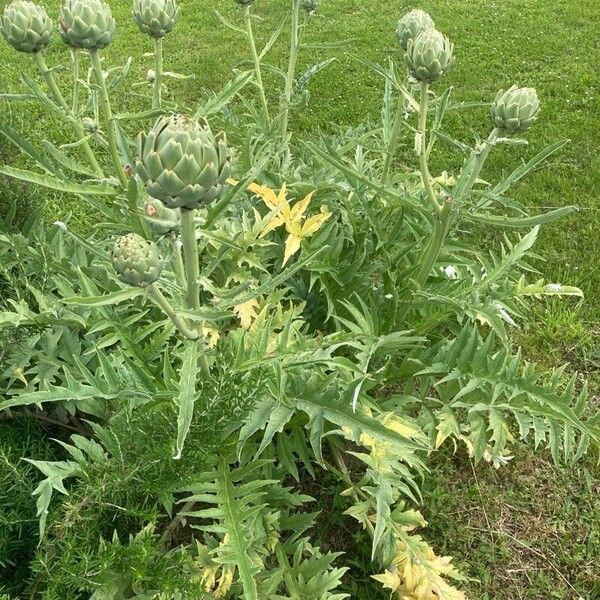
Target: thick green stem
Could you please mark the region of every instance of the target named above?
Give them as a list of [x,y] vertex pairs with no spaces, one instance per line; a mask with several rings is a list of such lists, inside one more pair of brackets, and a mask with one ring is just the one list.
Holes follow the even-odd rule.
[[[199,279],[200,275],[199,264],[199,257],[194,218],[194,211],[181,209],[181,229],[186,285],[186,303],[189,309],[194,310],[199,309],[200,305],[199,290],[200,292]],[[204,353],[200,358],[200,364],[202,371],[205,376],[209,375],[210,370],[207,358]],[[198,323],[197,329],[199,342],[200,341],[204,347],[204,339],[202,323]]]
[[107,134],[110,156],[122,187],[126,189],[128,186],[128,179],[120,158],[116,136],[116,126],[111,107],[105,80],[97,50],[89,51],[89,53],[97,86],[98,86],[100,103],[107,123]]
[[421,176],[426,195],[435,212],[440,213],[442,208],[437,200],[428,166],[427,147],[427,125],[428,103],[428,97],[429,83],[425,81],[421,83],[421,91],[419,115],[418,125],[419,145],[419,156]]
[[436,221],[433,236],[428,244],[421,260],[421,264],[416,279],[417,283],[421,286],[425,283],[442,249],[451,224],[451,209],[453,201],[449,199],[443,205]]
[[80,85],[79,81],[80,73],[80,51],[76,48],[72,48],[73,72],[73,86],[72,109],[73,114],[77,116],[79,111],[79,99]]
[[40,73],[44,78],[53,98],[58,105],[65,110],[65,113],[71,117],[75,130],[76,136],[88,160],[94,171],[99,177],[103,178],[104,174],[88,142],[85,131],[80,119],[74,114],[68,105],[47,65],[41,52],[34,52],[33,57],[36,65]]
[[269,125],[270,119],[266,94],[263,82],[260,60],[257,50],[253,32],[250,8],[250,4],[245,7],[245,23],[247,36],[250,46],[254,64],[256,83],[259,89],[259,91],[263,108],[263,113],[267,123]]
[[181,286],[182,290],[186,293],[186,282],[185,269],[182,254],[181,248],[181,244],[178,238],[174,236],[171,241],[171,245],[172,249],[174,270],[178,284]]
[[388,180],[392,162],[396,149],[402,124],[404,113],[406,109],[406,102],[402,94],[399,94],[397,108],[389,141],[386,150],[382,178],[382,184],[386,184]]
[[153,284],[148,287],[149,297],[162,309],[165,314],[173,323],[178,330],[188,339],[195,340],[199,338],[199,332],[191,329],[185,323],[175,312],[173,308],[167,299],[156,285],[157,284]]
[[153,109],[160,109],[162,105],[161,91],[163,70],[163,42],[162,38],[154,38],[154,47],[155,69],[155,75],[153,91]]
[[199,258],[194,217],[194,211],[181,209],[181,228],[186,281],[186,302],[189,309],[198,309],[200,305],[199,298]]
[[485,163],[492,149],[496,143],[500,131],[498,128],[494,128],[478,150],[473,168],[470,171],[467,178],[463,181],[462,176],[459,181],[455,192],[457,201],[461,201],[465,199],[471,191],[478,178]]
[[296,67],[298,58],[299,46],[299,32],[300,6],[300,0],[293,0],[292,11],[292,19],[290,45],[290,51],[287,75],[286,76],[283,104],[281,112],[280,135],[285,138],[287,134],[290,107],[295,79]]

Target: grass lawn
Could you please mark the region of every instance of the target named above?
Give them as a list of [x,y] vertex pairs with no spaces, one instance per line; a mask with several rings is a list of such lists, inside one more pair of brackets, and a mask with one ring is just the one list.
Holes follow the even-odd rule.
[[[540,303],[533,318],[515,336],[531,356],[552,365],[568,362],[589,377],[597,400],[600,389],[600,202],[600,67],[600,12],[584,0],[424,0],[417,5],[431,13],[438,27],[455,42],[457,61],[454,71],[441,85],[454,85],[456,101],[490,101],[498,90],[514,83],[536,87],[543,105],[540,121],[527,135],[529,147],[503,147],[490,160],[484,176],[492,181],[553,141],[569,138],[571,143],[516,188],[514,193],[528,206],[540,209],[575,204],[582,209],[574,216],[544,228],[536,249],[545,262],[538,265],[548,281],[580,286],[587,296],[583,304],[570,300]],[[558,472],[544,460],[523,452],[505,471],[473,474],[470,463],[460,460],[442,462],[427,491],[429,538],[439,550],[460,557],[466,573],[480,581],[469,585],[474,599],[600,598],[599,570],[592,565],[600,557],[600,488],[592,464],[568,473]],[[383,82],[351,57],[356,56],[384,64],[390,54],[401,60],[393,34],[396,20],[415,3],[372,0],[324,0],[307,33],[306,42],[351,40],[343,50],[311,50],[303,54],[299,70],[335,53],[339,60],[312,81],[310,104],[293,113],[292,130],[303,135],[331,128],[331,124],[352,125],[379,117]],[[232,69],[248,56],[243,38],[221,24],[214,13],[215,6],[232,21],[241,21],[241,12],[232,0],[182,0],[184,16],[165,44],[166,70],[195,75],[194,79],[169,83],[169,95],[190,107],[229,80]],[[140,57],[140,47],[149,52],[151,43],[139,34],[129,15],[131,2],[112,0],[111,5],[119,27],[116,41],[104,54],[109,65],[123,63],[130,54],[136,57],[130,75],[131,82],[143,81],[152,59]],[[30,104],[26,109],[0,102],[0,122],[8,122],[36,140],[61,138],[60,123]],[[475,133],[486,135],[490,125],[485,108],[453,114],[445,126],[456,137],[471,142]],[[33,70],[27,56],[18,56],[5,44],[0,44],[0,91],[20,91],[19,73]],[[256,0],[255,9],[265,21],[256,25],[257,40],[266,42],[289,0]],[[52,197],[44,204],[50,220],[72,211],[75,221],[85,229],[86,209],[68,197]],[[118,110],[140,108],[144,87],[122,89]],[[461,159],[438,146],[435,165],[441,170],[459,168]],[[69,53],[56,37],[46,56],[49,64],[68,63]],[[3,196],[23,195],[22,187],[0,179],[0,211]],[[0,161],[16,164],[21,160],[0,138]],[[270,62],[281,65],[286,51],[283,38],[267,57]],[[57,1],[39,1],[55,15]],[[43,199],[40,192],[27,190],[37,201]]]

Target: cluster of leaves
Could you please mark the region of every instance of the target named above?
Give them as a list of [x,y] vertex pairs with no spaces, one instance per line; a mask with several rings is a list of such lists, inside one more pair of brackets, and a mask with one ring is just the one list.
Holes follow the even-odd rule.
[[[146,198],[136,176],[121,190],[110,177],[100,181],[63,149],[47,142],[41,153],[10,127],[0,130],[38,165],[43,173],[2,167],[8,176],[79,196],[103,214],[107,222],[82,237],[63,224],[32,224],[17,233],[7,218],[0,233],[1,343],[0,408],[6,416],[29,414],[78,431],[59,442],[60,460],[23,450],[45,477],[35,489],[40,544],[27,585],[31,597],[105,600],[211,598],[340,600],[349,596],[345,558],[313,541],[317,515],[303,486],[327,472],[344,486],[345,515],[371,536],[375,578],[399,598],[453,600],[466,597],[457,589],[461,578],[448,557],[438,557],[417,531],[427,526],[417,507],[430,454],[445,444],[463,445],[476,463],[506,464],[516,438],[548,446],[555,461],[573,463],[600,440],[599,416],[587,417],[586,390],[561,370],[545,374],[510,348],[510,329],[526,316],[527,300],[544,295],[581,295],[576,288],[543,282],[530,264],[538,227],[571,211],[571,207],[533,217],[507,195],[509,188],[562,146],[554,143],[494,186],[477,179],[482,145],[472,147],[441,132],[445,114],[454,108],[449,91],[434,98],[427,116],[433,117],[427,155],[440,143],[449,143],[466,153],[463,169],[454,177],[444,173],[433,179],[439,197],[453,205],[454,224],[429,273],[420,279],[421,264],[437,224],[425,200],[422,173],[399,170],[387,176],[384,165],[395,125],[394,100],[407,100],[402,125],[411,132],[419,105],[396,65],[368,65],[385,79],[382,122],[345,130],[329,137],[291,143],[272,123],[287,124],[287,114],[307,76],[294,79],[298,29],[292,32],[292,55],[280,112],[270,124],[247,99],[223,113],[260,69],[260,61],[283,30],[283,23],[257,59],[256,71],[243,72],[196,111],[200,115],[222,118],[239,145],[232,181],[219,200],[198,212],[201,309],[174,307],[179,317],[201,323],[209,348],[184,340],[143,289],[125,287],[113,271],[107,256],[114,234],[133,229],[153,239],[174,265],[162,273],[160,286],[175,303],[182,287],[177,269],[178,233],[164,226],[141,208]],[[483,252],[465,242],[464,230],[480,223],[526,234],[507,234],[499,250]],[[155,116],[152,112],[115,116],[122,164],[132,164],[133,145],[121,125]],[[53,103],[32,78],[23,76],[29,94],[50,107]],[[210,361],[210,372],[202,376],[196,369],[200,353]],[[112,74],[111,89],[123,82],[129,66]]]

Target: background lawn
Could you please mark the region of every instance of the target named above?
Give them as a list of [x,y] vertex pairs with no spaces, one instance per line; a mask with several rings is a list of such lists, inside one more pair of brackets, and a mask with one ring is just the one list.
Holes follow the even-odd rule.
[[[597,406],[600,387],[600,151],[600,10],[592,9],[588,0],[423,0],[420,4],[374,0],[325,0],[310,25],[306,41],[353,40],[344,50],[304,52],[299,70],[335,53],[339,60],[312,81],[310,104],[293,113],[292,130],[305,136],[320,129],[328,131],[332,124],[351,125],[379,117],[383,82],[352,58],[352,54],[382,64],[390,54],[401,59],[393,34],[396,20],[415,5],[430,12],[439,28],[455,42],[457,61],[455,70],[436,90],[452,84],[456,101],[490,101],[498,90],[514,83],[537,87],[543,105],[540,121],[527,135],[530,147],[504,147],[490,158],[485,176],[492,180],[555,140],[569,138],[571,143],[513,191],[522,202],[535,209],[577,204],[582,210],[575,216],[544,228],[536,250],[547,262],[538,264],[547,280],[581,286],[587,296],[583,304],[570,300],[540,302],[535,315],[515,336],[530,356],[549,365],[567,363],[590,378]],[[468,574],[481,580],[470,585],[473,598],[600,598],[597,562],[600,556],[600,488],[592,464],[567,473],[558,473],[543,459],[524,452],[513,465],[498,473],[483,469],[478,480],[465,460],[442,461],[429,487],[426,516],[430,522],[429,538],[441,551],[458,556]],[[189,107],[230,79],[232,69],[247,57],[245,40],[222,25],[213,13],[215,6],[232,21],[241,22],[241,11],[232,0],[182,0],[182,17],[174,33],[165,39],[166,69],[194,75],[195,79],[170,83],[169,95]],[[140,35],[129,17],[130,1],[114,0],[110,2],[119,26],[116,42],[103,54],[111,66],[134,56],[130,82],[143,81],[152,60],[139,54],[151,50],[148,39]],[[0,102],[0,120],[29,133],[34,140],[61,138],[60,125],[36,106],[21,107]],[[76,225],[85,230],[88,214],[70,197],[49,197],[0,179],[0,213],[5,199],[17,195],[20,202],[43,202],[50,220],[71,212]],[[446,125],[451,134],[470,142],[475,134],[486,135],[490,125],[485,108],[452,114]],[[0,43],[0,91],[20,91],[19,71],[32,69],[29,60]],[[289,0],[256,0],[255,9],[264,20],[255,27],[258,40],[267,41]],[[144,87],[123,87],[119,101],[120,110],[142,107]],[[460,167],[461,158],[438,146],[436,168],[450,170]],[[69,53],[56,36],[46,58],[51,65],[69,62]],[[0,161],[18,164],[22,159],[0,138]],[[269,54],[268,61],[280,65],[285,57],[285,38]],[[480,231],[482,242],[499,242],[499,237]],[[57,0],[41,2],[56,16]],[[412,160],[408,142],[405,161]]]

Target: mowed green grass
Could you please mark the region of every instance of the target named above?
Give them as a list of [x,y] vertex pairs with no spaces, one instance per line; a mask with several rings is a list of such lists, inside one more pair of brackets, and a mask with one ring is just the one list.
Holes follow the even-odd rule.
[[[547,364],[569,363],[590,377],[597,410],[600,366],[600,273],[600,13],[586,0],[425,0],[415,3],[368,0],[325,0],[309,25],[306,42],[352,40],[342,51],[312,50],[302,53],[299,70],[335,54],[339,59],[311,83],[310,104],[293,113],[292,132],[303,137],[341,125],[356,125],[380,115],[383,81],[352,58],[356,56],[383,64],[389,55],[401,60],[393,35],[396,20],[410,8],[419,7],[431,13],[440,29],[454,41],[457,61],[453,74],[434,86],[437,91],[453,85],[455,101],[491,101],[497,90],[515,84],[537,87],[543,106],[539,122],[527,135],[529,147],[503,147],[494,152],[483,175],[492,182],[557,139],[571,139],[570,144],[513,190],[514,196],[535,211],[572,204],[580,206],[580,213],[543,229],[536,250],[545,261],[537,263],[546,280],[580,286],[587,295],[583,304],[571,299],[538,303],[534,318],[525,322],[516,337],[530,355]],[[435,546],[460,558],[467,574],[482,581],[471,586],[473,599],[600,598],[597,570],[600,512],[597,473],[592,465],[559,475],[543,460],[526,453],[499,475],[487,470],[475,480],[468,463],[441,464],[428,492],[426,517],[432,524],[428,537]],[[215,8],[240,25],[242,12],[232,0],[188,0],[182,3],[182,17],[175,31],[165,41],[166,69],[195,76],[192,80],[170,82],[169,95],[183,105],[193,106],[228,81],[234,68],[244,66],[248,56],[244,38],[223,26],[213,13]],[[130,18],[130,1],[112,0],[111,5],[118,23],[117,41],[103,53],[107,67],[124,62],[129,55],[134,59],[129,82],[114,100],[119,112],[147,106],[147,90],[129,85],[142,80],[151,64],[149,40],[139,34]],[[66,140],[60,123],[32,104],[21,107],[0,102],[0,118],[36,139]],[[449,133],[467,142],[487,134],[490,124],[485,108],[451,114],[446,123]],[[34,72],[27,56],[18,56],[4,44],[0,44],[0,91],[20,91],[19,72]],[[264,44],[288,6],[289,0],[256,0],[255,11],[264,20],[256,23],[256,38]],[[45,204],[49,220],[70,212],[78,225],[86,227],[87,209],[71,197],[50,197]],[[440,144],[434,160],[434,170],[459,168],[462,158]],[[46,56],[50,65],[68,64],[69,53],[56,36]],[[266,58],[271,64],[284,66],[287,42],[283,37]],[[22,159],[0,138],[0,160],[22,164]],[[22,197],[23,187],[0,180],[0,211],[3,194]],[[276,102],[280,82],[267,74],[270,100]],[[47,199],[45,194],[27,188],[22,201]],[[41,2],[56,16],[58,0]],[[485,239],[498,244],[500,235],[485,231]],[[68,82],[67,70],[56,72],[61,81]]]

